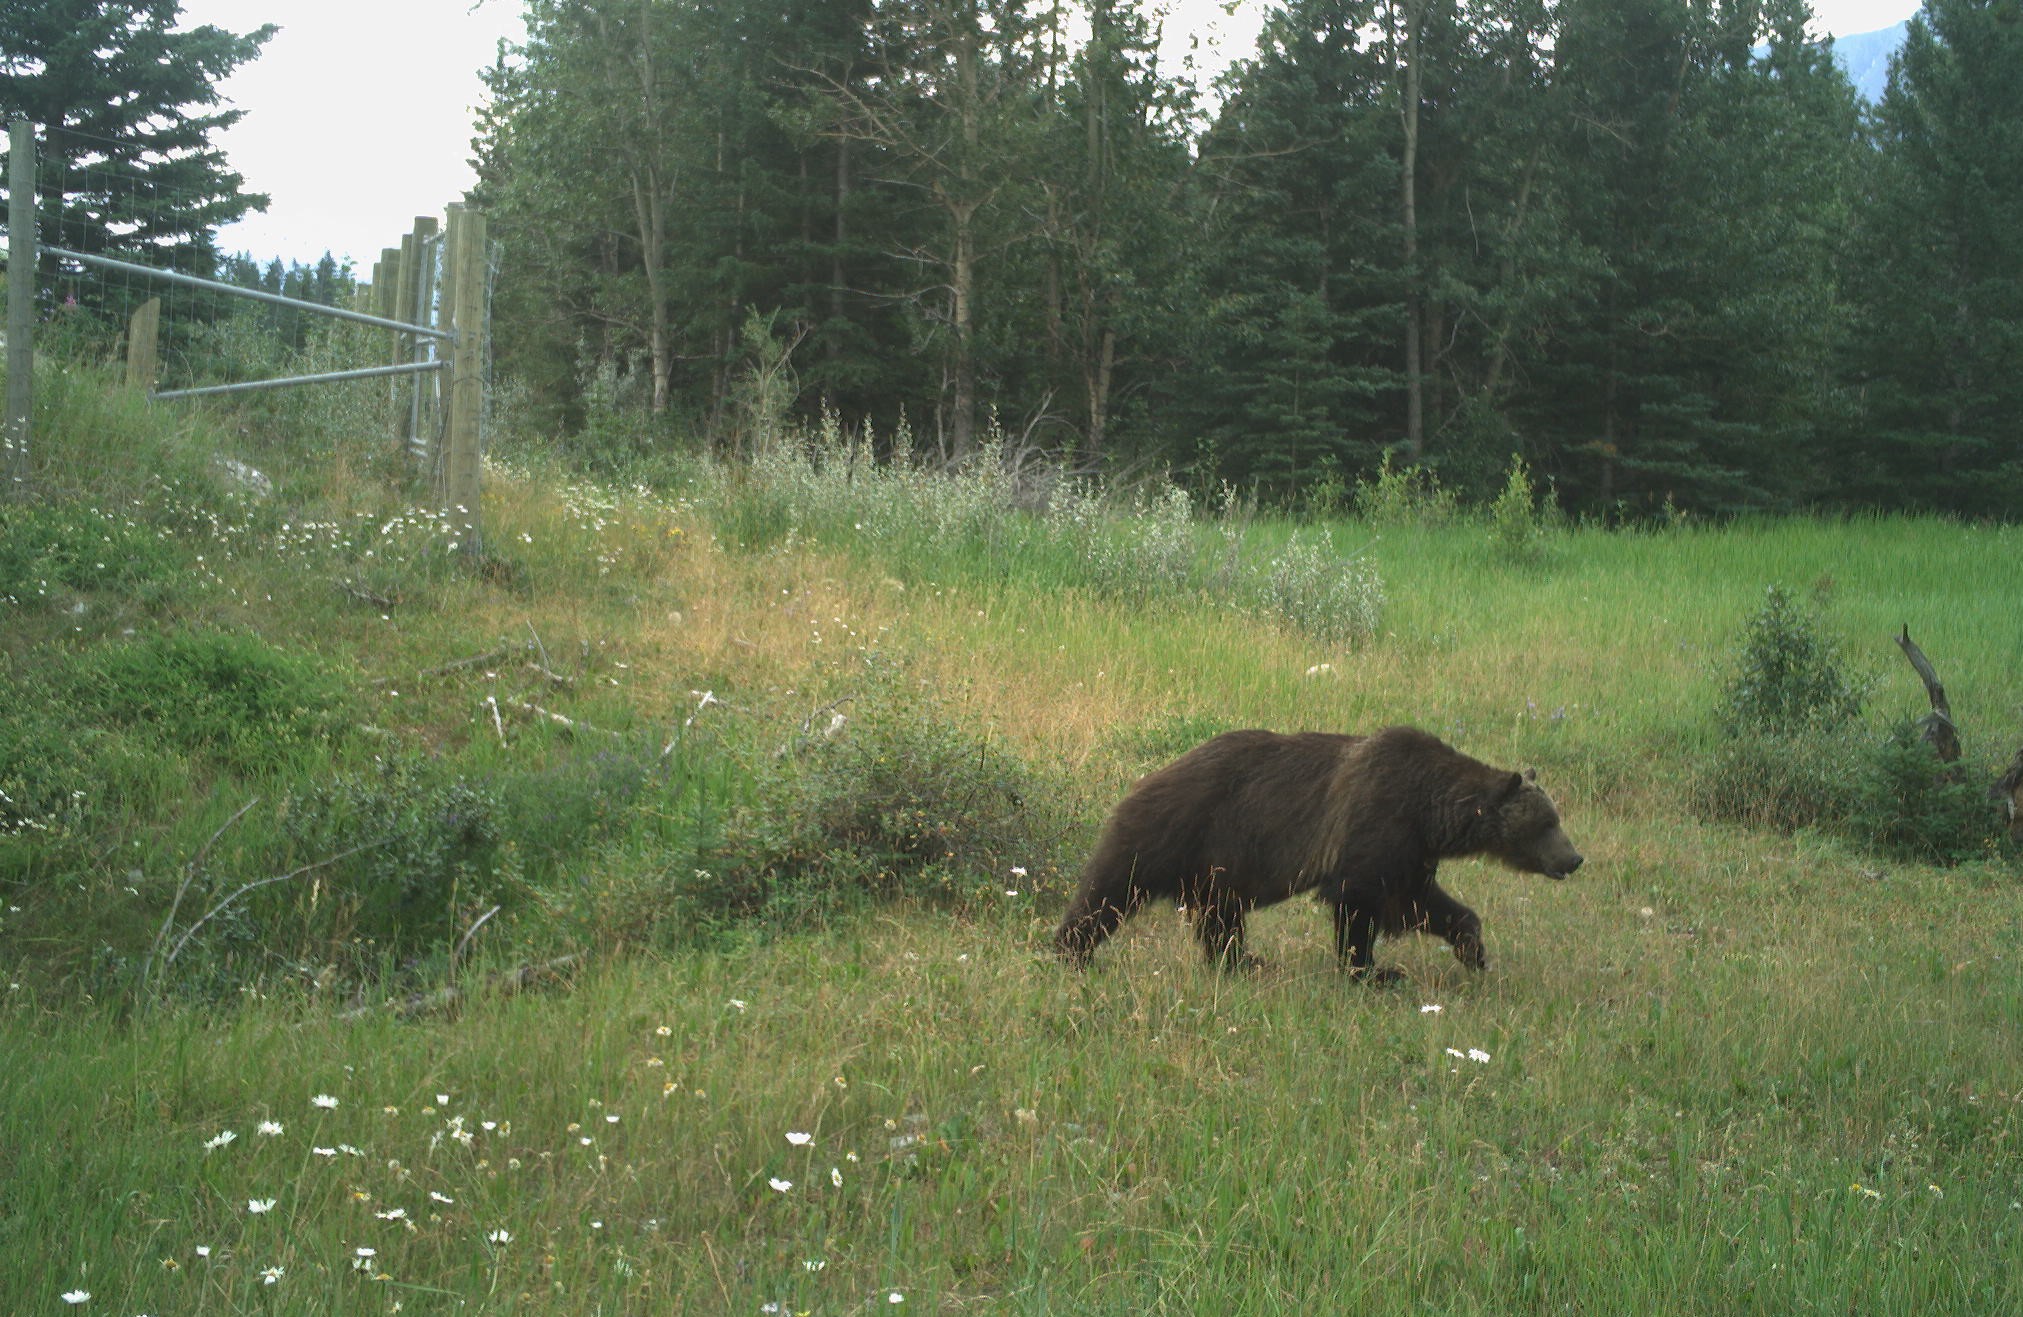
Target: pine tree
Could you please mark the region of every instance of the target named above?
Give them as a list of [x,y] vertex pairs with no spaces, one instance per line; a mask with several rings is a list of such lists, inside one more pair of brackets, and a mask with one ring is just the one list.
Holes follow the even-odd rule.
[[45,240],[74,250],[132,255],[147,263],[210,276],[216,264],[215,230],[267,204],[266,196],[243,192],[244,178],[227,167],[212,135],[240,119],[242,110],[220,110],[216,84],[256,54],[277,29],[271,24],[241,36],[210,25],[177,31],[178,0],[10,0],[0,8],[0,118],[24,118],[39,127],[43,154],[38,170],[38,211]]
[[1913,21],[1875,116],[1877,150],[1851,263],[1858,316],[1850,364],[1861,405],[1843,449],[1849,501],[2013,516],[2023,497],[2023,253],[2023,232],[2014,215],[2023,191],[2023,14],[2012,0],[1932,0]]
[[1371,41],[1374,0],[1296,0],[1268,18],[1257,57],[1232,73],[1228,97],[1200,146],[1202,236],[1194,282],[1202,313],[1196,319],[1181,409],[1200,452],[1189,456],[1200,477],[1255,481],[1284,494],[1325,473],[1374,467],[1381,446],[1398,432],[1394,401],[1403,382],[1398,344],[1404,323],[1393,133],[1396,117],[1386,53]]

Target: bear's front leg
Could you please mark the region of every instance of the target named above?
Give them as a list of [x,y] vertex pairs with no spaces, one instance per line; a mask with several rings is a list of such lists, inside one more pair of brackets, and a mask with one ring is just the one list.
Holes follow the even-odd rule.
[[1478,915],[1430,881],[1416,902],[1423,920],[1421,926],[1441,937],[1450,944],[1456,957],[1463,965],[1478,971],[1487,969],[1486,955],[1482,935],[1482,923]]

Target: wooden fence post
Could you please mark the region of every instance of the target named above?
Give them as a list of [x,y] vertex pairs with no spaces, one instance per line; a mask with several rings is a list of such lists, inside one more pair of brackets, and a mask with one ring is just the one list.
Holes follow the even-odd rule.
[[4,428],[0,428],[0,445],[5,451],[5,480],[10,492],[24,492],[28,482],[33,396],[33,339],[37,277],[37,244],[35,190],[35,141],[32,125],[23,120],[11,124],[9,182],[9,235],[7,335],[8,377]]
[[486,302],[487,265],[484,216],[455,202],[448,207],[448,237],[451,274],[445,292],[455,334],[452,350],[443,466],[446,509],[460,528],[459,543],[464,552],[475,555],[481,551],[480,491],[484,360],[488,332]]
[[126,387],[145,393],[152,392],[158,376],[158,348],[159,326],[162,303],[160,297],[152,297],[135,310],[130,319],[127,346]]
[[[394,318],[418,325],[430,325],[432,295],[434,284],[432,242],[438,226],[434,216],[418,216],[409,235],[403,238],[403,270],[398,293],[399,309]],[[411,459],[426,446],[421,439],[425,408],[422,401],[429,384],[418,375],[406,383],[405,429],[401,437],[404,450]],[[409,333],[400,335],[402,346],[401,363],[423,361],[427,350],[422,335]]]

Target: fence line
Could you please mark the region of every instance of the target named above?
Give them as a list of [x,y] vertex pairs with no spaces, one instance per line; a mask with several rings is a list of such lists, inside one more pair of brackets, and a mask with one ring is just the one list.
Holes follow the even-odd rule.
[[34,126],[20,121],[12,124],[9,177],[8,386],[3,429],[6,484],[18,493],[28,490],[32,433],[33,344],[40,259],[45,255],[88,267],[294,309],[388,331],[386,364],[305,375],[154,391],[160,298],[151,298],[130,317],[127,338],[127,383],[155,400],[167,401],[367,378],[388,377],[394,438],[429,471],[435,494],[468,552],[481,549],[480,483],[489,323],[487,239],[483,214],[457,202],[448,206],[448,222],[439,233],[435,216],[419,217],[398,248],[387,248],[353,301],[365,308],[332,306],[52,244],[37,245]]

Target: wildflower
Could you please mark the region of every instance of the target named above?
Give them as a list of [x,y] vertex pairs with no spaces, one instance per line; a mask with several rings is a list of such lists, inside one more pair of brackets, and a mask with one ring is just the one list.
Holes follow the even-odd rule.
[[1013,866],[1010,870],[1011,876],[1021,878],[1028,876],[1028,870],[1023,866]]
[[227,1145],[236,1139],[236,1133],[231,1130],[224,1130],[203,1145],[206,1152],[212,1151]]
[[747,1007],[748,1003],[744,1000],[734,998],[729,1000],[729,1005],[742,1013]]
[[803,1267],[805,1271],[812,1272],[818,1272],[822,1270],[826,1267],[826,1261],[821,1259],[808,1259],[803,1262]]
[[374,1217],[383,1220],[403,1220],[407,1215],[404,1208],[395,1207],[381,1211],[374,1211]]
[[337,1149],[333,1147],[312,1146],[311,1150],[312,1154],[323,1157],[330,1158],[334,1158],[337,1154]]
[[1883,1197],[1880,1192],[1857,1183],[1850,1186],[1850,1190],[1871,1200],[1879,1200]]
[[199,1245],[195,1247],[195,1255],[200,1258],[208,1258],[211,1253],[211,1248],[207,1245]]
[[317,1094],[312,1097],[311,1102],[314,1107],[325,1109],[333,1109],[339,1105],[339,1099],[331,1095],[325,1094]]
[[284,1132],[284,1127],[281,1123],[270,1120],[263,1120],[257,1127],[256,1134],[262,1137],[272,1137],[280,1135]]
[[784,1193],[790,1191],[793,1187],[793,1183],[788,1180],[774,1177],[769,1179],[769,1184],[771,1188],[778,1192]]
[[841,1188],[843,1184],[843,1178],[839,1168],[832,1166],[830,1176],[833,1186]]
[[449,1205],[454,1203],[455,1200],[451,1197],[436,1191],[430,1191],[429,1196],[431,1200],[441,1204]]
[[512,1237],[508,1231],[502,1228],[490,1232],[487,1236],[487,1242],[498,1245],[506,1245],[512,1241]]
[[286,1272],[284,1267],[276,1265],[265,1268],[260,1273],[263,1283],[270,1286],[276,1284]]
[[888,1294],[887,1303],[893,1305],[902,1304],[905,1300],[903,1294],[897,1291],[893,1291]]
[[1425,1003],[1420,1008],[1421,1014],[1437,1014],[1442,1012],[1443,1008],[1440,1004],[1434,1003]]
[[1488,1063],[1491,1059],[1491,1055],[1487,1051],[1477,1048],[1469,1048],[1467,1054],[1468,1059],[1480,1063]]
[[662,1037],[671,1036],[672,1031],[670,1027],[663,1024],[655,1028],[655,1035]]
[[78,1290],[64,1292],[61,1296],[63,1302],[70,1305],[80,1305],[88,1301],[92,1297],[88,1291]]
[[247,1209],[250,1214],[263,1214],[270,1211],[276,1204],[277,1199],[269,1198],[267,1199],[254,1199],[248,1200]]
[[785,1137],[791,1146],[804,1146],[811,1142],[812,1136],[805,1132],[791,1131],[786,1133]]
[[372,1260],[376,1255],[376,1250],[369,1247],[360,1247],[355,1250],[355,1255],[351,1264],[354,1270],[370,1271],[373,1264]]

